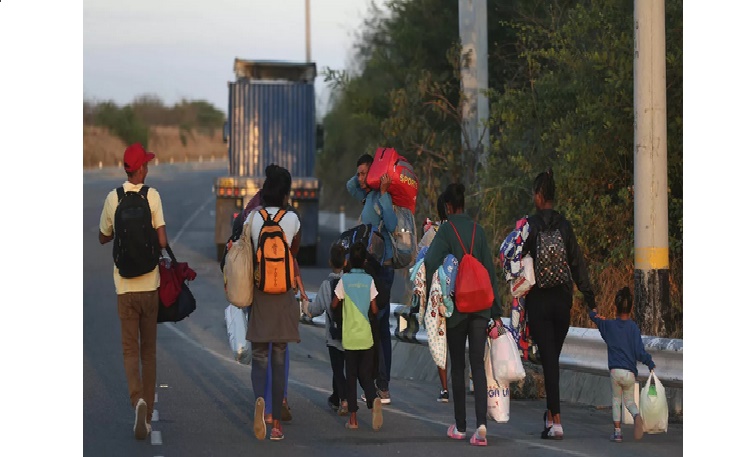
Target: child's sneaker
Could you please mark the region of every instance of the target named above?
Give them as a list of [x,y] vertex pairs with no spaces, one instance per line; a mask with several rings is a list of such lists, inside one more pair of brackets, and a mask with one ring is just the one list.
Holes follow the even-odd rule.
[[465,439],[466,434],[463,432],[458,431],[458,430],[455,424],[451,425],[450,425],[447,431],[447,436],[452,439],[461,440]]
[[387,404],[391,404],[391,401],[390,394],[389,390],[382,390],[378,388],[377,391],[377,398],[381,399],[381,403],[385,405]]
[[471,445],[476,446],[487,446],[486,433],[486,425],[480,425],[470,440]]
[[438,402],[442,402],[447,403],[449,402],[449,394],[447,390],[441,390],[440,394],[437,399]]
[[643,420],[640,414],[636,414],[634,417],[634,436],[636,440],[641,440],[643,436],[644,431],[643,426]]
[[338,412],[338,407],[339,409],[338,403],[338,399],[331,395],[328,399],[327,401],[328,405],[334,412]]
[[623,441],[622,431],[619,429],[615,429],[610,439],[611,441],[619,443]]

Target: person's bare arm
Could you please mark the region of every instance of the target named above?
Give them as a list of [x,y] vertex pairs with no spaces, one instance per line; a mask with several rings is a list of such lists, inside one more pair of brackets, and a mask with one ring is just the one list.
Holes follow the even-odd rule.
[[161,248],[163,249],[167,247],[168,243],[166,231],[166,227],[164,225],[157,228],[157,231],[159,243]]
[[372,299],[370,303],[370,308],[374,316],[377,316],[378,312],[378,308],[376,303],[376,299]]
[[114,236],[112,235],[109,236],[105,235],[100,231],[99,234],[99,242],[104,245],[105,244],[113,240]]
[[291,244],[290,249],[291,252],[295,259],[297,256],[299,250],[301,239],[301,232],[299,231],[294,237]]

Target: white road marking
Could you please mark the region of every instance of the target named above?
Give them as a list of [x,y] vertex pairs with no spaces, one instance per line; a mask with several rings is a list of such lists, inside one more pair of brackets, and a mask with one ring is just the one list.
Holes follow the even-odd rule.
[[151,444],[154,445],[162,445],[162,436],[160,431],[157,431],[153,430],[150,435],[151,437]]
[[154,409],[153,412],[151,422],[159,422],[159,415],[158,410]]
[[155,394],[154,403],[157,403],[158,401],[158,395],[156,391]]
[[[194,346],[211,354],[217,358],[226,361],[235,366],[249,368],[245,365],[241,365],[231,357],[224,355],[204,346],[188,337],[185,333],[176,327],[174,323],[165,322],[163,326],[172,330],[179,336]],[[532,440],[528,440],[505,437],[505,439],[515,442],[522,445],[535,447],[545,449],[563,454],[568,454],[579,457],[593,457],[592,455],[576,451],[567,450],[560,447],[542,444]],[[427,423],[446,427],[448,424],[444,422],[431,419],[403,411],[393,406],[383,410],[385,411]],[[331,390],[326,389],[308,384],[289,378],[288,382],[320,393],[330,394]],[[600,456],[605,455],[601,453]]]
[[208,199],[203,205],[194,212],[184,224],[181,228],[177,235],[174,237],[172,241],[177,242],[180,237],[183,233],[187,227],[204,209],[211,202],[215,201],[216,197],[214,195]]

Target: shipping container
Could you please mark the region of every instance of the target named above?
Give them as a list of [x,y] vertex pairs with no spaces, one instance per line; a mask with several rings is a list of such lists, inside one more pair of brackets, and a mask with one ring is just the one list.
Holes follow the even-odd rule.
[[291,205],[300,216],[302,239],[298,258],[301,265],[315,264],[318,239],[319,183],[314,174],[315,158],[318,134],[315,115],[314,79],[316,75],[316,64],[309,63],[236,60],[234,66],[236,81],[228,83],[228,118],[223,137],[228,145],[228,176],[217,178],[215,186],[216,200],[216,221],[215,238],[219,260],[224,249],[234,215],[239,213],[262,185],[265,178],[265,170],[268,165],[275,164],[286,168],[292,176]]

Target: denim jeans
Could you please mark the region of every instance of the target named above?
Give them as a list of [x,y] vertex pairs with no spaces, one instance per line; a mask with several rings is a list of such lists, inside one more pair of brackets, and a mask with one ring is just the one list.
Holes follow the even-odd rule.
[[281,416],[285,381],[285,358],[287,343],[271,343],[271,349],[269,343],[252,343],[251,380],[255,398],[264,397],[267,385],[268,359],[271,358],[271,380],[272,408],[272,416],[274,420],[280,420]]

